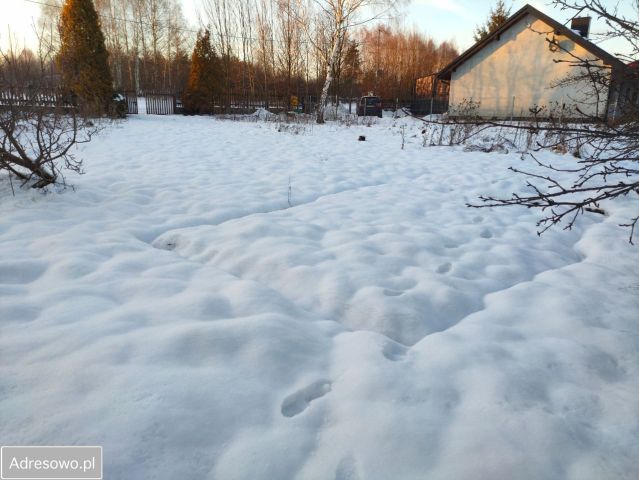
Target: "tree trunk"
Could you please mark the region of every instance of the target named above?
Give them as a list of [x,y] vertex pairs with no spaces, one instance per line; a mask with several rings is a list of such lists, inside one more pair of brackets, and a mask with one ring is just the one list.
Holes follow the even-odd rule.
[[339,50],[339,46],[341,42],[341,37],[343,34],[341,27],[338,27],[333,42],[332,51],[327,63],[326,73],[326,77],[317,108],[317,118],[316,122],[319,124],[325,124],[324,116],[324,112],[330,86],[333,80],[333,67],[338,60]]

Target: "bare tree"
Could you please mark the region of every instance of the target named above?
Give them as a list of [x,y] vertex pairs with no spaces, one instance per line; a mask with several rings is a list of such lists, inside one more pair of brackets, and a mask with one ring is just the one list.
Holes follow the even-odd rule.
[[279,48],[277,57],[280,69],[285,79],[285,89],[287,112],[291,107],[292,83],[294,77],[298,72],[300,60],[301,42],[301,32],[295,20],[295,0],[277,0],[277,10],[279,21],[279,33],[278,44],[282,46]]
[[[355,27],[372,21],[388,14],[399,4],[401,0],[313,0],[312,3],[327,20],[328,51],[324,51],[320,46],[316,44],[316,50],[324,59],[326,65],[325,72],[325,78],[317,108],[317,123],[324,123],[324,112],[330,87],[333,81],[336,67],[340,59],[341,49],[345,41],[347,32]],[[313,35],[307,35],[312,42]],[[306,28],[303,21],[298,22]]]
[[274,74],[272,66],[273,66],[274,50],[273,38],[274,24],[272,12],[270,4],[267,0],[260,0],[257,6],[256,13],[256,29],[257,39],[256,56],[261,71],[262,93],[265,99],[267,99],[271,91]]
[[229,0],[204,0],[202,4],[204,13],[208,20],[208,24],[211,25],[211,32],[214,46],[221,57],[222,63],[222,83],[227,111],[230,111],[230,97],[233,87],[233,74],[232,70],[239,37],[233,32],[237,32],[236,11],[233,7],[233,3]]
[[361,45],[362,69],[362,90],[372,92],[384,99],[398,98],[405,100],[412,98],[415,87],[415,79],[427,76],[438,71],[459,55],[453,44],[447,42],[437,43],[430,37],[422,33],[408,30],[399,25],[375,25],[368,28],[364,28],[359,32],[358,40]]
[[[20,54],[10,45],[7,50],[0,51],[0,170],[8,171],[10,176],[14,176],[35,188],[40,188],[64,180],[63,171],[69,170],[81,173],[82,161],[74,157],[73,148],[80,143],[88,142],[98,129],[94,121],[88,119],[71,100],[47,86],[47,65],[52,63],[52,51],[40,49],[46,55],[39,58],[34,72],[33,57]],[[26,84],[21,77],[26,68],[30,69],[29,80]]]
[[41,48],[51,51],[58,51],[60,43],[59,28],[59,20],[60,10],[62,6],[62,0],[52,0],[42,4],[40,7],[40,14],[37,27],[38,31],[38,35],[41,40]]
[[242,95],[245,102],[248,103],[249,91],[252,95],[254,92],[254,73],[253,50],[252,46],[253,40],[252,33],[253,35],[253,9],[251,4],[251,0],[239,0],[236,4],[236,9],[239,26],[240,28],[242,60],[241,65],[241,79]]

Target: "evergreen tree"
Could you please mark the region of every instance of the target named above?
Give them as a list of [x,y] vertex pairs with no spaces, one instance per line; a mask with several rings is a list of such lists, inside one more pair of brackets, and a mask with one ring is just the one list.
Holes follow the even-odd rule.
[[[344,83],[349,86],[349,91],[348,93],[351,100],[354,96],[354,88],[358,81],[361,74],[361,66],[362,68],[361,55],[357,43],[354,41],[347,42],[347,47],[343,62],[344,64],[343,73],[344,79]],[[351,107],[349,101],[349,114]]]
[[219,91],[220,81],[220,62],[211,43],[209,29],[198,32],[196,41],[191,60],[191,68],[184,95],[184,106],[186,114],[196,114],[213,113],[213,103],[216,95]]
[[356,81],[361,73],[362,62],[361,59],[361,54],[359,50],[357,42],[353,41],[347,41],[347,47],[343,62],[344,64],[343,71],[344,69],[344,75],[346,80]]
[[474,40],[478,42],[484,39],[506,22],[510,15],[512,6],[507,8],[503,0],[498,0],[495,7],[491,8],[488,19],[484,24],[479,26],[475,29]]
[[92,0],[65,0],[60,17],[60,48],[57,60],[61,71],[63,86],[75,95],[85,108],[89,108],[94,113],[103,113],[108,110],[113,94],[111,73],[108,64],[108,54],[97,14]]

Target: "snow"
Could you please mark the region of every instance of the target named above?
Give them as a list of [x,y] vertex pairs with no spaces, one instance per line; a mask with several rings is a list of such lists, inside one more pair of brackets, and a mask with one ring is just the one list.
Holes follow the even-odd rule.
[[[606,216],[587,213],[571,231],[553,230],[538,238],[534,223],[541,213],[525,209],[469,209],[464,204],[486,193],[506,195],[521,190],[522,181],[506,169],[523,161],[517,153],[464,152],[462,147],[422,147],[419,121],[385,118],[350,126],[332,123],[283,129],[276,122],[215,120],[211,118],[140,116],[109,127],[80,151],[87,174],[68,178],[75,188],[47,194],[18,190],[13,198],[6,176],[0,183],[0,433],[4,445],[103,445],[105,478],[210,479],[627,479],[639,477],[639,247],[629,246],[623,224],[637,209],[636,197],[604,205]],[[405,125],[407,145],[402,151],[399,126]],[[547,154],[556,165],[572,158]]]

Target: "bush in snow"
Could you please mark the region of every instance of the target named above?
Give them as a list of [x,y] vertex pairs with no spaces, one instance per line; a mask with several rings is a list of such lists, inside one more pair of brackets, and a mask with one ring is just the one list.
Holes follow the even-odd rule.
[[[14,176],[33,187],[42,187],[65,180],[62,173],[65,169],[81,173],[82,161],[73,157],[73,149],[76,144],[89,141],[98,128],[98,121],[88,117],[93,111],[75,103],[73,98],[57,90],[44,88],[47,77],[43,69],[35,73],[29,86],[21,86],[21,82],[17,82],[18,74],[24,67],[25,58],[14,51],[0,51],[0,170],[9,171],[10,179]],[[43,60],[39,64],[43,66],[48,63]]]

